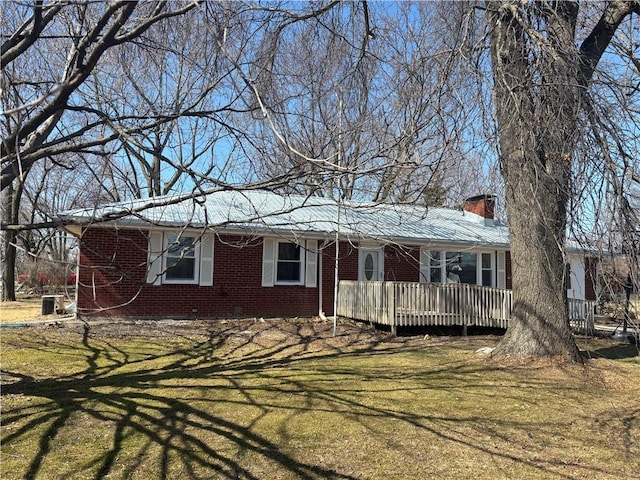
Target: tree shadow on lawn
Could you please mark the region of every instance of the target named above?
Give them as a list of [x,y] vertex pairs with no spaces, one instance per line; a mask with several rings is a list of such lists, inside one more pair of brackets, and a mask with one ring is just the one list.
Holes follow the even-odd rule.
[[[149,353],[142,355],[117,342],[93,338],[86,328],[80,341],[68,341],[68,337],[54,338],[32,337],[19,347],[60,354],[61,361],[69,355],[84,357],[86,367],[71,374],[37,380],[22,373],[5,372],[16,381],[3,386],[2,395],[19,394],[44,399],[34,414],[32,406],[3,410],[3,425],[12,427],[1,437],[4,445],[17,444],[34,429],[42,430],[37,449],[31,456],[22,478],[34,479],[45,472],[58,440],[76,427],[72,418],[82,413],[93,421],[110,424],[108,447],[88,452],[83,465],[60,473],[66,478],[130,478],[141,473],[152,456],[158,464],[157,472],[149,472],[155,478],[173,478],[178,468],[181,478],[259,479],[274,473],[300,479],[348,479],[361,478],[325,459],[322,466],[295,455],[271,436],[259,433],[258,424],[274,412],[285,413],[282,424],[292,421],[292,417],[318,412],[341,415],[346,422],[356,420],[373,435],[380,419],[400,421],[409,428],[417,428],[451,443],[452,447],[471,448],[494,458],[520,463],[535,471],[551,473],[559,478],[579,478],[558,472],[568,464],[560,460],[533,460],[527,455],[496,449],[481,439],[489,437],[509,443],[515,442],[494,419],[475,416],[445,417],[434,411],[427,414],[403,411],[391,403],[381,407],[365,401],[368,381],[386,379],[388,391],[377,390],[370,392],[379,395],[403,392],[407,372],[378,369],[362,371],[345,363],[346,359],[362,360],[412,350],[392,342],[353,339],[340,341],[333,348],[317,347],[314,336],[300,330],[282,332],[281,338],[265,338],[258,332],[215,332],[205,341],[183,338],[181,344],[171,348],[161,341],[148,342]],[[471,390],[475,386],[485,387],[476,374],[504,368],[475,362],[457,362],[428,367],[419,373],[419,390],[449,389],[456,395],[479,395]],[[460,385],[448,387],[443,376],[457,375],[472,378],[460,392]],[[611,474],[606,468],[574,465],[584,475]],[[252,413],[240,420],[229,414],[234,408],[245,409],[252,406]],[[349,378],[349,385],[356,381],[363,386],[357,390],[341,388],[340,378]],[[507,425],[507,432],[532,427],[524,421]],[[301,399],[293,405],[281,400],[292,395]],[[545,435],[545,425],[541,424],[535,434]],[[286,427],[281,425],[279,435],[286,440]],[[469,436],[469,428],[477,433],[477,437]],[[264,464],[256,469],[256,459]]]
[[619,360],[632,358],[640,356],[640,347],[634,343],[616,343],[609,346],[599,348],[592,350],[588,350],[584,353],[591,358],[603,358],[613,360]]

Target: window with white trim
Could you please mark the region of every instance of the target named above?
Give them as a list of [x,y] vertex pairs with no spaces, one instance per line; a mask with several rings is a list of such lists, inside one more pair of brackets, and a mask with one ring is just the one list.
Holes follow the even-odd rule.
[[421,277],[431,283],[463,283],[475,285],[489,286],[493,287],[501,275],[504,279],[504,253],[502,257],[502,272],[496,272],[496,265],[493,252],[468,252],[441,250],[422,250],[421,255]]
[[496,287],[502,289],[506,288],[506,252],[496,252]]
[[164,279],[166,283],[197,283],[198,275],[198,249],[196,247],[196,237],[191,236],[173,235],[166,235],[165,266],[165,277]]
[[480,273],[481,285],[486,286],[493,287],[493,268],[492,253],[481,253],[480,256],[481,257],[480,268],[481,272]]
[[429,278],[429,282],[434,283],[442,283],[442,252],[438,251],[429,251],[429,271],[430,273]]
[[309,288],[316,288],[318,280],[318,240],[299,241],[295,242],[285,239],[281,240],[274,238],[264,237],[263,242],[262,275],[262,287],[272,287],[278,285],[302,285]]
[[149,236],[147,283],[156,285],[167,284],[196,284],[202,286],[213,286],[213,262],[214,236],[210,234],[202,234],[154,231],[150,231]]
[[303,277],[303,263],[304,251],[300,246],[292,242],[278,241],[276,255],[276,284],[301,284]]

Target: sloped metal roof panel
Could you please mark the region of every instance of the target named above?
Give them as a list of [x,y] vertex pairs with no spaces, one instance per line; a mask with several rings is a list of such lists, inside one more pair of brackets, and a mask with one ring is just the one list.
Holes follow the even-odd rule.
[[477,215],[459,210],[411,206],[346,202],[339,204],[327,198],[292,195],[285,196],[262,190],[223,190],[192,198],[182,198],[178,196],[139,200],[104,205],[93,209],[81,209],[64,212],[59,215],[60,219],[84,224],[105,221],[121,226],[130,225],[148,226],[152,225],[223,229],[256,232],[290,232],[294,234],[335,234],[337,230],[342,237],[423,244],[432,243],[475,244],[507,247],[509,242],[507,226],[497,221],[486,221]]

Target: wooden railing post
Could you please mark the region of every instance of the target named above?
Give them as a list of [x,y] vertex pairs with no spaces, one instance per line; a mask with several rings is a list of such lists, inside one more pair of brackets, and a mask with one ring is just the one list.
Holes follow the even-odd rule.
[[392,335],[397,335],[397,328],[396,295],[396,282],[384,282],[383,285],[383,289],[385,302],[384,309],[384,315],[385,315],[387,324],[390,325]]

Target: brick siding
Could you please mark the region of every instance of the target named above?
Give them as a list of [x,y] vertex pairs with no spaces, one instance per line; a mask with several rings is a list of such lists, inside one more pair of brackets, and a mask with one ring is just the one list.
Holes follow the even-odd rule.
[[[214,248],[214,286],[171,284],[154,285],[146,283],[148,248],[148,233],[140,230],[93,227],[83,231],[80,253],[78,312],[84,316],[205,318],[260,316],[315,316],[319,310],[319,287],[309,288],[302,286],[278,285],[271,287],[261,287],[263,240],[258,237],[224,236],[216,237]],[[419,249],[399,250],[387,248],[385,262],[386,280],[417,281],[419,273]],[[322,309],[328,315],[333,314],[333,295],[335,244],[330,242],[322,251]],[[339,267],[340,279],[358,280],[358,249],[348,242],[340,242]]]
[[[173,284],[154,285],[146,283],[148,248],[148,232],[134,229],[113,229],[101,227],[92,227],[85,230],[81,239],[78,298],[78,313],[84,316],[100,316],[154,318],[162,317],[195,318],[302,316],[317,315],[320,307],[327,315],[333,314],[335,242],[319,243],[322,259],[317,263],[323,266],[318,278],[322,283],[322,305],[319,304],[320,287],[310,288],[303,286],[281,285],[262,287],[262,265],[263,245],[262,238],[222,235],[216,237],[214,248],[214,271],[213,286]],[[386,281],[419,282],[419,248],[387,246],[385,250],[384,270]],[[340,242],[339,255],[339,279],[344,280],[358,280],[358,248],[350,242]],[[506,276],[507,288],[511,288],[511,259],[508,251],[506,257]]]

